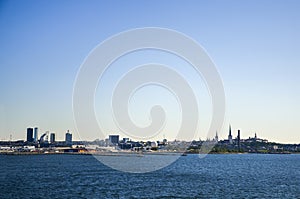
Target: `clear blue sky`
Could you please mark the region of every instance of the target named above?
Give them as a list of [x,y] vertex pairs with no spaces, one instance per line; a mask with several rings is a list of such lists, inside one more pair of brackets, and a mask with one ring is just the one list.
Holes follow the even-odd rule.
[[258,136],[274,141],[296,143],[300,143],[300,88],[300,37],[300,2],[295,0],[279,1],[230,1],[121,1],[52,1],[0,1],[0,42],[1,46],[0,61],[0,139],[9,139],[9,135],[13,134],[13,139],[25,139],[26,128],[30,126],[38,126],[43,131],[49,130],[57,133],[58,139],[63,139],[65,131],[70,129],[78,139],[72,112],[72,91],[77,72],[84,59],[93,48],[108,37],[128,29],[152,26],[168,28],[179,31],[193,38],[204,47],[215,63],[223,80],[226,94],[226,119],[223,130],[219,133],[221,138],[226,138],[228,125],[231,122],[235,135],[237,129],[242,129],[242,137],[253,136],[256,131]]

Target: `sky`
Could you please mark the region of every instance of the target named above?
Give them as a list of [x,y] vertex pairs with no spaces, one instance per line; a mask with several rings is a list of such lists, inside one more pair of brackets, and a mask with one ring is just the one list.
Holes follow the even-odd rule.
[[[300,37],[300,2],[295,0],[260,1],[256,0],[247,1],[227,0],[198,1],[194,0],[184,1],[140,1],[136,0],[124,1],[119,0],[105,1],[67,1],[50,0],[6,1],[1,0],[0,5],[0,91],[0,140],[17,139],[26,139],[26,128],[38,126],[41,132],[55,132],[58,140],[63,140],[65,132],[69,129],[73,134],[75,139],[96,139],[77,131],[72,108],[72,96],[74,83],[81,65],[90,52],[100,43],[111,36],[133,28],[158,27],[176,30],[192,38],[204,48],[215,64],[223,82],[226,98],[226,115],[222,129],[218,132],[221,139],[227,139],[229,123],[231,124],[234,137],[240,128],[242,138],[253,137],[256,131],[258,137],[282,143],[300,143],[300,88]],[[203,79],[197,77],[187,64],[172,55],[150,50],[123,57],[105,73],[95,95],[95,112],[100,125],[105,133],[120,133],[114,124],[107,105],[114,84],[125,71],[138,64],[148,63],[152,61],[171,65],[188,79],[197,96],[200,112],[199,132],[195,133],[195,138],[205,139],[211,116],[211,103]],[[129,103],[129,111],[133,120],[140,126],[149,124],[149,109],[154,104],[160,103],[164,105],[166,113],[170,114],[164,131],[154,139],[174,139],[174,133],[180,122],[180,109],[171,93],[156,86],[149,86],[136,92]]]

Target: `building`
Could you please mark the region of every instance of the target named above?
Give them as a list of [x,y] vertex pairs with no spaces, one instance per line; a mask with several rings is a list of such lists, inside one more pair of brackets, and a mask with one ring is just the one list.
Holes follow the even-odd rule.
[[216,134],[214,140],[216,142],[218,142],[219,141],[218,134],[217,130],[216,132]]
[[39,140],[39,144],[40,143],[48,142],[48,135],[46,135],[50,132],[48,131],[47,131],[43,134],[42,134]]
[[34,130],[34,134],[33,139],[34,137],[34,142],[37,142],[38,140],[38,127],[35,127]]
[[51,133],[50,136],[50,143],[54,143],[55,141],[55,133]]
[[240,134],[240,130],[238,130],[237,141],[239,152],[241,150],[241,146],[240,141],[241,143]]
[[253,138],[250,137],[244,141],[247,142],[257,142],[268,143],[268,141],[269,140],[265,139],[258,138],[256,132]]
[[33,142],[34,138],[33,140],[33,128],[27,128],[27,137],[26,141],[29,142]]
[[43,142],[48,143],[49,143],[49,131],[47,131],[46,130],[45,135],[43,139]]
[[229,125],[229,131],[228,140],[229,144],[233,144],[233,142],[231,130],[231,125]]
[[65,136],[65,141],[67,145],[72,145],[72,135],[69,131],[68,129],[67,132]]
[[167,139],[164,138],[163,140],[163,144],[166,145],[167,145],[167,141],[168,143]]
[[111,145],[115,145],[119,143],[119,135],[109,135],[109,144]]

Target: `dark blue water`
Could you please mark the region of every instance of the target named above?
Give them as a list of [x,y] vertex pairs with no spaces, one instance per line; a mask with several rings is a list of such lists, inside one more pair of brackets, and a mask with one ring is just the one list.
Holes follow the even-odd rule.
[[0,155],[0,199],[11,198],[300,198],[300,155],[264,155],[249,154],[245,155],[209,155],[201,160],[197,155],[189,155],[181,158],[173,164],[161,170],[149,173],[137,174],[125,173],[113,170],[103,165],[92,156],[78,155],[42,155],[20,156],[8,156]]

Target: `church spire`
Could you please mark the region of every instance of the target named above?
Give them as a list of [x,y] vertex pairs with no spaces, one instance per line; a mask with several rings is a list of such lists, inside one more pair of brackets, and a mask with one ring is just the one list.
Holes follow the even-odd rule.
[[218,132],[216,130],[215,141],[218,142]]
[[231,129],[231,125],[229,125],[229,133],[228,138],[229,144],[233,144],[232,136]]

